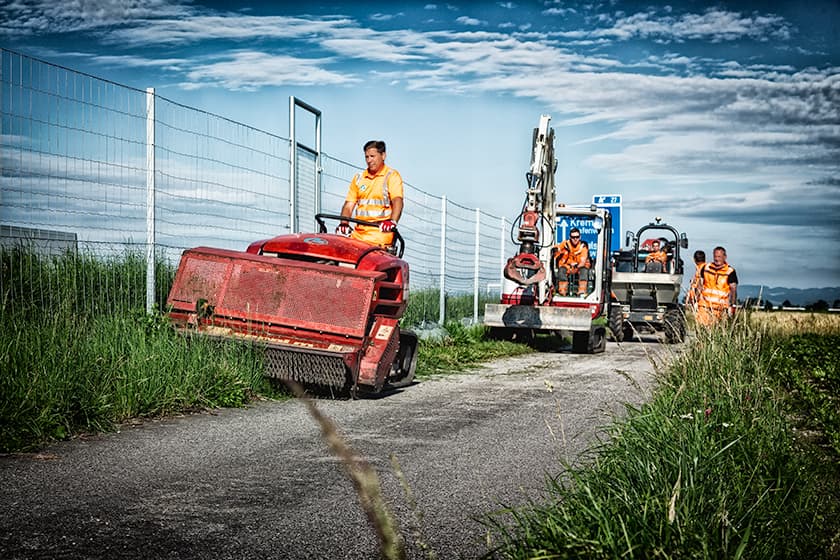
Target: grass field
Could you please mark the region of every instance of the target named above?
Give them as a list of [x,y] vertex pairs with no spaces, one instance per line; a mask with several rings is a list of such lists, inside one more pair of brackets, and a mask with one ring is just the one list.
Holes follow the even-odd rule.
[[840,355],[840,318],[833,316],[752,314],[710,331],[701,331],[676,360],[658,372],[658,388],[651,402],[639,408],[628,408],[627,417],[607,427],[603,444],[595,448],[586,466],[558,465],[558,475],[548,482],[544,500],[525,508],[502,510],[486,519],[497,547],[492,557],[514,558],[840,558],[840,474],[836,419]]

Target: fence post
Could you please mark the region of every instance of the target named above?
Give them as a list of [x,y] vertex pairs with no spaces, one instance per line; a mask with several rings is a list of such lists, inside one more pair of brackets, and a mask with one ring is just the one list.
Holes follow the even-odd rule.
[[294,96],[290,96],[289,101],[289,132],[290,152],[289,156],[290,164],[290,178],[289,183],[290,187],[289,198],[290,209],[289,220],[290,233],[298,233],[297,211],[296,188],[297,147],[295,133],[295,100]]
[[500,298],[503,291],[504,281],[504,270],[506,262],[506,222],[505,217],[500,217],[500,260],[499,264],[500,280]]
[[476,206],[475,213],[476,218],[475,233],[474,264],[474,295],[473,324],[478,324],[479,285],[479,270],[480,234],[480,209]]
[[156,176],[155,163],[155,88],[146,88],[146,183],[147,193],[146,224],[147,228],[146,249],[146,314],[152,314],[156,297],[155,282],[155,242],[155,180]]
[[443,195],[441,202],[441,221],[440,266],[439,297],[439,319],[438,323],[442,326],[445,322],[445,277],[446,265],[445,261],[446,249],[446,220],[447,202],[446,195]]

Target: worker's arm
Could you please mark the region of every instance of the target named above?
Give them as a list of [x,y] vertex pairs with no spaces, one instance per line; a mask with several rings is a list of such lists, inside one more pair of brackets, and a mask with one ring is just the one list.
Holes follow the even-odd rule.
[[398,222],[401,216],[403,208],[403,197],[397,197],[392,199],[391,200],[391,215],[390,219],[394,222]]
[[589,263],[589,256],[588,245],[585,245],[583,240],[581,240],[581,244],[584,244],[579,256],[577,264],[579,268],[584,268],[588,267]]
[[345,201],[345,202],[341,210],[341,216],[347,218],[352,217],[352,213],[356,203],[349,201]]
[[737,284],[733,283],[729,285],[730,289],[729,296],[729,300],[730,306],[735,306],[737,302]]

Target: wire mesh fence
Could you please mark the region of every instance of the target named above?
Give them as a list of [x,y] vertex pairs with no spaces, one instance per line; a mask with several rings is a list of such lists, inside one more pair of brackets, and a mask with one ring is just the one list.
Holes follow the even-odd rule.
[[[151,303],[163,307],[181,251],[198,245],[243,250],[253,241],[291,232],[292,212],[304,230],[313,225],[318,199],[324,212],[339,212],[351,179],[360,167],[320,153],[320,181],[312,181],[318,154],[300,149],[294,175],[306,183],[320,184],[319,198],[311,189],[290,200],[290,149],[292,140],[140,90],[0,48],[0,293],[3,312],[32,305],[106,311],[141,309]],[[430,193],[408,182],[405,187],[405,211],[399,228],[406,241],[405,259],[410,265],[411,324],[479,317],[483,300],[498,298],[503,260],[514,251],[505,220]],[[155,285],[148,287],[150,263]]]

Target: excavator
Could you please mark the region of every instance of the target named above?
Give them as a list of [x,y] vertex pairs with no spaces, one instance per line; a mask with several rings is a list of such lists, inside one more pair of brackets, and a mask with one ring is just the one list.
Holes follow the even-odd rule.
[[[501,299],[500,303],[485,305],[484,325],[489,327],[491,337],[531,342],[537,334],[571,334],[573,353],[601,353],[606,348],[607,326],[617,325],[614,334],[622,324],[621,307],[612,305],[610,256],[611,216],[608,210],[594,205],[578,206],[558,204],[555,198],[555,174],[557,163],[554,154],[554,132],[550,125],[551,116],[541,115],[538,127],[533,132],[530,169],[526,174],[527,185],[522,210],[511,228],[511,239],[518,247],[518,253],[509,259],[504,266]],[[556,245],[566,239],[573,227],[580,232],[581,242],[588,244],[589,268],[571,277],[562,274],[557,263]]]

